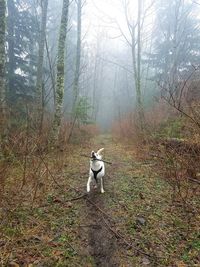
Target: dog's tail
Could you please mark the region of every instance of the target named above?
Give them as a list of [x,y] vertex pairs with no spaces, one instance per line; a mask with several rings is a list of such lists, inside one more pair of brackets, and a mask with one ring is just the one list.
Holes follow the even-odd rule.
[[97,153],[97,154],[102,155],[102,153],[104,149],[105,148],[102,148],[98,150]]

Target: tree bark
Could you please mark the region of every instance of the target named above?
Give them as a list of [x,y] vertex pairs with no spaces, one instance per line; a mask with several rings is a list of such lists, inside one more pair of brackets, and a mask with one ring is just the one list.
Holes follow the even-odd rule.
[[81,18],[82,8],[82,0],[77,0],[77,39],[76,56],[76,63],[75,70],[74,83],[73,87],[74,97],[74,107],[76,107],[79,91],[79,86],[80,68],[81,50],[81,26],[82,22]]
[[13,0],[9,0],[7,1],[8,15],[8,19],[7,23],[8,27],[8,92],[8,101],[10,106],[12,106],[12,104],[16,99],[16,93],[13,85],[14,75],[15,64],[14,51],[14,28],[15,20],[14,22],[15,14],[15,5]]
[[[6,160],[7,156],[6,149],[7,136],[8,122],[9,121],[6,102],[6,74],[5,67],[6,57],[6,53],[5,49],[6,45],[5,37],[6,33],[6,1],[4,0],[0,0],[0,150],[1,168],[5,168]],[[5,172],[2,172],[2,175],[0,175],[0,204],[2,199],[5,183]]]
[[39,44],[38,59],[37,71],[36,90],[36,103],[38,115],[40,115],[36,117],[39,117],[39,126],[41,126],[42,115],[43,109],[42,111],[42,106],[43,100],[42,102],[43,90],[43,70],[44,52],[45,44],[46,32],[47,14],[48,4],[48,0],[42,0],[41,3],[42,16],[40,30]]
[[[6,1],[4,0],[0,0],[0,108],[1,116],[3,113],[3,117],[4,117],[6,110],[6,93],[5,74],[5,40],[6,22],[5,24],[6,16]],[[0,118],[1,121],[4,118]],[[1,122],[1,126],[2,128],[2,124]]]
[[68,22],[68,16],[69,0],[63,0],[63,4],[61,20],[60,27],[59,37],[58,46],[57,67],[56,91],[56,101],[54,118],[53,125],[53,141],[56,141],[58,138],[61,122],[64,93],[64,83],[65,77],[64,73],[65,69],[65,55],[66,51],[65,47],[66,43],[67,28]]
[[137,76],[135,82],[136,80],[136,89],[137,105],[139,118],[140,128],[143,132],[145,126],[144,115],[144,110],[142,98],[141,85],[141,0],[138,0],[138,10],[137,35]]

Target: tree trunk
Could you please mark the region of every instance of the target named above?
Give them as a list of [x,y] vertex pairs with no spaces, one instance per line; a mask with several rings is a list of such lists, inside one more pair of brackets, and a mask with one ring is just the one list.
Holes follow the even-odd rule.
[[15,5],[13,0],[9,0],[7,1],[8,13],[8,23],[7,21],[8,29],[8,92],[8,97],[9,105],[12,106],[16,99],[16,94],[14,86],[14,71],[15,67],[14,48],[14,28],[15,20],[14,22],[15,16]]
[[140,125],[141,130],[144,130],[144,111],[142,98],[141,87],[141,0],[138,0],[138,20],[137,45],[137,76],[136,93],[137,97],[138,113],[139,117]]
[[[4,0],[0,0],[0,156],[4,159],[6,159],[6,154],[5,145],[7,141],[8,131],[7,133],[9,121],[6,102],[6,72],[5,67],[6,57],[6,53],[5,49],[6,45],[5,34],[6,36],[6,1]],[[4,183],[4,179],[2,178],[6,177],[3,175],[0,179],[0,201],[1,203],[3,193]]]
[[37,71],[36,90],[36,103],[38,115],[37,118],[39,117],[39,126],[41,126],[42,114],[42,105],[43,87],[43,70],[44,52],[45,44],[46,32],[47,14],[48,4],[48,0],[42,0],[41,3],[42,16],[40,30],[39,44],[38,61]]
[[[136,102],[138,115],[140,130],[144,132],[145,124],[144,109],[143,105],[141,87],[141,0],[138,0],[138,9],[137,28],[137,44],[136,46],[135,35],[135,26],[133,26],[132,31],[132,59],[133,63],[134,77],[136,92]],[[136,55],[137,52],[137,56]]]
[[97,73],[97,69],[99,61],[97,57],[97,53],[95,56],[94,70],[93,79],[93,87],[92,98],[93,108],[92,117],[94,120],[95,123],[96,121],[96,99],[97,85],[97,81],[98,77],[97,79],[98,74]]
[[77,110],[79,91],[79,87],[80,69],[81,49],[81,22],[82,0],[77,0],[77,37],[76,56],[76,61],[74,78],[73,87],[73,100],[72,113],[72,117],[71,128],[69,136],[68,141],[69,142],[74,130],[78,117]]
[[58,138],[61,122],[64,93],[64,82],[65,74],[64,76],[65,66],[65,57],[66,49],[65,49],[67,30],[68,20],[68,16],[69,0],[63,0],[63,4],[61,21],[60,28],[58,46],[57,66],[57,70],[56,91],[56,99],[55,112],[53,124],[53,141],[56,141]]
[[74,83],[73,87],[74,97],[74,104],[73,102],[74,108],[76,107],[79,91],[79,86],[80,68],[81,50],[81,22],[82,0],[77,0],[77,40],[76,57],[76,63],[75,70]]
[[[6,94],[5,75],[5,38],[6,22],[5,24],[6,16],[6,1],[4,0],[0,0],[0,109],[1,117],[3,114],[3,117],[4,117],[6,110]],[[3,118],[2,118],[0,118],[1,122],[2,122]],[[2,129],[2,123],[1,124],[0,123]]]

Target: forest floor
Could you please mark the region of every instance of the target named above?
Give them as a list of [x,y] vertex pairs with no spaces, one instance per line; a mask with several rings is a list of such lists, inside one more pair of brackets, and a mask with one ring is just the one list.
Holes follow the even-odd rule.
[[[199,214],[189,221],[183,210],[172,203],[168,184],[154,173],[154,160],[139,160],[131,146],[117,143],[108,135],[101,135],[92,140],[89,144],[82,146],[72,146],[73,149],[63,152],[64,170],[61,175],[52,174],[53,186],[52,192],[47,195],[43,195],[44,200],[42,205],[26,208],[20,206],[11,210],[2,210],[1,215],[0,234],[0,266],[39,266],[48,266],[91,267],[95,266],[104,267],[129,267],[156,266],[185,267],[200,266],[200,249]],[[105,188],[105,193],[101,194],[99,189],[92,189],[91,193],[86,194],[86,185],[88,177],[89,159],[79,156],[83,153],[89,155],[92,150],[96,150],[105,147],[105,159],[112,161],[113,165],[106,165]]]

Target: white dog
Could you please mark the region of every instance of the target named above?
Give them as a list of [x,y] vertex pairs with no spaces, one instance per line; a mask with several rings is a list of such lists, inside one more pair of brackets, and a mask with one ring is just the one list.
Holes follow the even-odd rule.
[[90,192],[90,184],[92,180],[93,179],[94,179],[96,183],[96,187],[97,187],[98,181],[99,179],[101,183],[101,193],[103,193],[105,192],[103,186],[103,177],[105,174],[105,166],[103,161],[101,161],[102,159],[102,151],[105,149],[103,148],[102,148],[98,150],[96,154],[93,150],[91,153],[90,167],[89,174],[89,178],[87,184],[87,192]]

